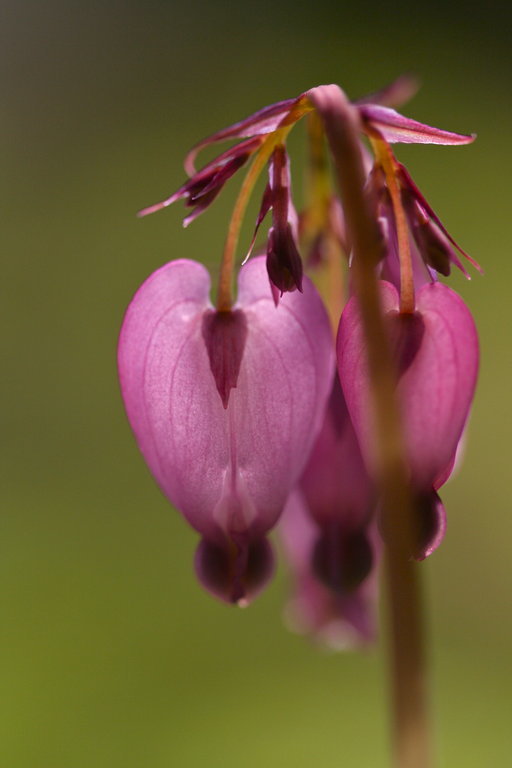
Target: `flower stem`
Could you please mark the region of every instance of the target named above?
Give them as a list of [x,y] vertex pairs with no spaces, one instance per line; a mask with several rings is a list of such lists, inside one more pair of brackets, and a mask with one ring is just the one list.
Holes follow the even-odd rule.
[[408,559],[416,537],[411,495],[408,482],[404,443],[399,410],[395,395],[395,380],[388,340],[381,309],[375,268],[380,258],[379,236],[376,223],[371,217],[363,191],[365,179],[358,134],[358,116],[339,87],[333,85],[319,87],[309,92],[308,97],[323,118],[328,141],[333,155],[337,180],[343,202],[348,233],[353,251],[354,286],[359,305],[367,350],[369,377],[377,446],[377,476],[382,496],[382,514],[386,522],[385,529],[393,533],[386,542],[385,568],[386,572],[390,640],[389,647],[391,672],[394,768],[426,768],[430,765],[429,732],[425,691],[425,659],[423,643],[422,606],[418,567]]
[[310,276],[314,281],[328,312],[335,339],[338,330],[339,320],[345,301],[343,266],[342,261],[343,253],[341,246],[330,225],[331,208],[333,204],[333,191],[322,119],[317,112],[313,111],[308,115],[307,126],[309,153],[305,189],[306,209],[301,228],[301,244],[306,252],[310,252],[321,231],[324,239],[322,257],[323,263],[315,264]]
[[386,141],[371,137],[371,143],[374,148],[376,156],[384,171],[391,199],[396,226],[400,267],[400,312],[410,314],[414,313],[415,305],[415,295],[413,274],[408,227],[405,213],[402,203],[400,191],[395,171],[395,160],[391,148]]
[[292,126],[276,131],[267,137],[262,144],[244,180],[234,207],[229,226],[223,254],[219,278],[217,300],[217,310],[222,311],[229,311],[233,304],[232,287],[235,262],[235,255],[242,223],[249,199],[259,176],[265,165],[268,161],[276,145],[282,142]]

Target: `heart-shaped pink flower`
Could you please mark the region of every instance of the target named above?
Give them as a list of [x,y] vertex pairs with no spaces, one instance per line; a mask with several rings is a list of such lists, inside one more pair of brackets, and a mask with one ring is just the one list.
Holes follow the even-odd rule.
[[[444,509],[436,492],[450,474],[458,444],[467,419],[476,384],[479,356],[477,332],[470,312],[460,297],[448,287],[438,282],[424,285],[416,294],[416,311],[411,314],[399,314],[399,291],[390,283],[381,281],[380,296],[397,376],[397,394],[405,437],[407,459],[413,493],[417,496],[417,506],[420,516],[420,540],[416,554],[420,559],[431,553],[441,541],[445,527]],[[372,420],[365,346],[357,301],[353,297],[348,303],[341,317],[337,343],[339,374],[350,415],[369,470],[375,469],[375,444]]]
[[303,469],[322,418],[332,378],[333,358],[332,336],[326,312],[313,285],[305,279],[302,293],[288,293],[275,307],[263,258],[254,258],[240,271],[238,300],[231,313],[217,313],[209,303],[210,275],[201,264],[186,260],[172,261],[150,276],[137,293],[127,311],[120,336],[118,358],[121,387],[128,417],[146,462],[164,493],[203,538],[196,555],[196,571],[202,583],[216,595],[231,602],[246,601],[264,585],[273,571],[273,556],[265,535],[276,524],[292,488]]

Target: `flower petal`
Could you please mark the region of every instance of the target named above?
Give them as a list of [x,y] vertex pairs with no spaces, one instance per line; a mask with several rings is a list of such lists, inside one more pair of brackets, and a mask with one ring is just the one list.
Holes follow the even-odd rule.
[[264,136],[276,130],[283,119],[301,97],[278,102],[263,108],[244,119],[225,128],[220,130],[197,143],[189,152],[185,160],[185,170],[192,177],[195,173],[195,160],[199,152],[210,144],[231,139],[260,136]]
[[375,104],[363,104],[358,107],[362,121],[370,133],[375,132],[390,143],[414,143],[452,145],[468,144],[474,141],[477,135],[463,135],[435,128],[406,117],[391,108]]
[[367,523],[371,516],[374,491],[364,465],[356,435],[350,419],[337,373],[335,373],[332,389],[322,426],[300,481],[300,486],[308,505],[309,512],[318,524],[323,527],[338,523],[342,523],[345,530],[357,530]]
[[[419,490],[428,491],[451,462],[464,427],[475,389],[479,355],[477,334],[471,314],[460,297],[448,287],[440,283],[426,284],[416,295],[416,314],[423,326],[420,339],[415,323],[411,324],[398,314],[399,296],[394,286],[386,282],[380,282],[380,291],[383,310],[392,324],[409,324],[401,328],[402,346],[406,348],[399,356],[403,363],[397,387],[397,394],[402,413],[407,447],[407,457],[414,485]],[[365,348],[356,299],[352,298],[346,307],[341,318],[337,344],[339,373],[347,404],[362,450],[368,465],[375,468],[373,429],[369,415],[370,407]]]
[[[424,216],[429,216],[438,227],[440,231],[457,250],[479,271],[483,271],[478,262],[462,249],[449,233],[446,229],[437,215],[419,189],[403,164],[397,164],[400,172],[401,182],[404,192],[408,193],[424,211]],[[467,278],[469,276],[452,250],[451,259]]]

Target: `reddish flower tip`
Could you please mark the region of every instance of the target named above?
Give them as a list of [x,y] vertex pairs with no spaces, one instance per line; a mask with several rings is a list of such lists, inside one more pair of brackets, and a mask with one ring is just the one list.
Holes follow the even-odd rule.
[[254,541],[242,540],[236,543],[230,539],[221,544],[207,539],[202,539],[197,548],[194,562],[196,574],[201,584],[212,594],[225,602],[245,607],[266,585],[274,573],[274,557],[271,545],[265,537]]
[[349,594],[358,588],[371,572],[374,561],[373,549],[368,537],[368,532],[364,529],[348,531],[342,522],[334,521],[323,529],[314,546],[312,557],[312,568],[318,579],[328,588],[337,594]]
[[204,313],[202,324],[202,332],[208,354],[211,370],[225,410],[228,405],[231,389],[237,386],[238,378],[247,336],[247,323],[244,313],[240,310],[222,312],[209,310]]

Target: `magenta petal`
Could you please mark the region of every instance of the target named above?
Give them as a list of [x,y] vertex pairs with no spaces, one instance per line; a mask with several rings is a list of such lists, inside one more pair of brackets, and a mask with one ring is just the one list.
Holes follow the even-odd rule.
[[323,423],[300,481],[300,487],[307,503],[309,512],[320,527],[329,527],[341,522],[345,530],[357,530],[367,524],[373,511],[374,490],[365,468],[356,435],[350,419],[338,376],[335,374],[333,385]]
[[121,386],[127,413],[141,450],[160,487],[193,526],[210,541],[222,546],[227,536],[234,543],[246,534],[250,542],[258,539],[275,524],[290,491],[303,468],[325,407],[333,366],[332,341],[328,318],[316,290],[307,280],[303,294],[286,295],[276,310],[269,287],[264,258],[256,258],[241,270],[239,297],[235,310],[245,315],[247,333],[235,389],[231,389],[228,406],[225,410],[203,335],[203,319],[211,310],[208,296],[210,285],[208,272],[198,263],[183,260],[169,263],[153,274],[138,291],[126,313],[120,337],[118,358]]
[[[413,482],[416,488],[423,491],[429,490],[451,462],[464,427],[475,389],[479,355],[477,334],[471,314],[460,297],[441,282],[423,286],[416,296],[416,312],[423,326],[420,340],[416,322],[411,325],[411,334],[405,329],[405,348],[400,354],[403,365],[397,388],[397,395],[403,418],[407,450],[407,457]],[[369,465],[374,466],[374,438],[369,415],[370,409],[365,349],[356,299],[352,298],[346,307],[341,318],[337,344],[339,373],[346,400],[361,447]],[[397,318],[399,301],[398,292],[390,283],[382,282],[380,288],[383,310],[389,316]]]
[[268,134],[275,131],[284,117],[298,100],[295,98],[282,101],[268,106],[260,110],[241,121],[233,124],[213,134],[197,143],[188,154],[185,160],[185,170],[192,177],[195,173],[195,158],[202,149],[210,144],[230,139],[260,136]]
[[[459,246],[446,229],[437,215],[423,195],[407,170],[401,163],[399,165],[402,186],[424,211],[424,215],[431,218],[438,228],[440,234],[444,235],[451,244],[478,270],[482,273],[482,269],[476,260],[475,260]],[[451,259],[467,278],[467,273],[453,251],[451,253]]]
[[375,104],[363,104],[358,107],[361,118],[371,131],[376,131],[382,138],[391,143],[414,143],[452,145],[468,144],[474,141],[475,135],[463,135],[447,131],[426,125],[402,115],[391,108]]

